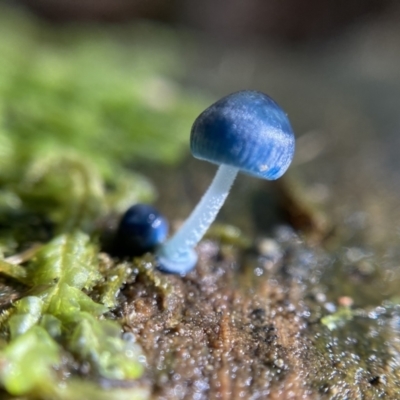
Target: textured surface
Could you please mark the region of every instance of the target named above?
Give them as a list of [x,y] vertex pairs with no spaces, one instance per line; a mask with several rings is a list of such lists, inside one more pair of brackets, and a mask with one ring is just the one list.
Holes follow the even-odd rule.
[[208,108],[196,119],[191,132],[191,151],[194,156],[218,164],[225,164],[236,167],[250,174],[266,179],[277,179],[285,172],[292,160],[294,153],[294,137],[290,123],[286,115],[279,105],[268,96],[260,92],[252,91],[241,91],[225,97],[215,103]]
[[[204,241],[199,247],[200,258],[196,269],[184,278],[159,273],[153,269],[150,258],[136,263],[133,270],[137,272],[133,284],[125,286],[122,295],[126,301],[123,312],[126,330],[134,333],[143,349],[148,365],[146,376],[152,384],[152,398],[159,400],[174,399],[289,399],[293,400],[398,399],[400,395],[400,379],[396,367],[399,358],[398,335],[398,307],[387,302],[386,306],[359,308],[351,306],[351,298],[340,297],[333,300],[331,294],[322,292],[323,281],[330,281],[335,273],[334,257],[307,245],[290,230],[282,229],[274,239],[265,240],[257,252],[241,253],[240,264],[236,263],[239,253],[226,243],[220,246],[216,242]],[[354,277],[349,272],[344,279],[354,283]],[[325,274],[319,284],[315,283],[321,274]]]

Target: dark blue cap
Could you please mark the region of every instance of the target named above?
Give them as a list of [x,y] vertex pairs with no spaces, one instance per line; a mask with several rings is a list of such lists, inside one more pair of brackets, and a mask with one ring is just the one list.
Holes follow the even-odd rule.
[[123,216],[120,222],[116,238],[116,246],[117,252],[123,255],[129,255],[133,256],[140,255],[152,250],[166,239],[168,232],[168,223],[165,217],[159,213],[157,209],[148,204],[136,204],[128,209]]
[[291,162],[294,154],[295,144],[295,139],[290,123],[286,114],[277,103],[265,94],[257,91],[241,91],[229,95],[221,99],[209,107],[195,120],[191,132],[191,151],[194,157],[218,164],[224,164],[236,167],[249,174],[269,180],[277,179],[284,174]]

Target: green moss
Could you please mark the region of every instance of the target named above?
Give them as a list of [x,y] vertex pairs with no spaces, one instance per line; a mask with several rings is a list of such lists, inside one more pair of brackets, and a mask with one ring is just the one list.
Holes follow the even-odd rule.
[[335,313],[326,316],[321,319],[321,323],[326,326],[329,330],[334,330],[340,327],[344,326],[345,323],[349,321],[353,318],[353,313],[350,307],[340,307]]
[[107,390],[98,387],[100,382],[135,382],[143,373],[141,348],[136,344],[122,340],[120,323],[110,318],[109,310],[118,307],[118,292],[127,281],[130,271],[126,264],[115,265],[111,259],[108,270],[99,267],[101,257],[97,237],[102,223],[111,215],[118,215],[135,202],[151,202],[155,196],[154,187],[146,178],[132,170],[132,165],[142,160],[166,163],[176,162],[185,153],[191,123],[199,108],[198,99],[180,90],[171,77],[177,77],[180,67],[173,35],[156,32],[158,45],[152,41],[150,30],[137,29],[100,31],[95,28],[54,28],[1,7],[0,12],[0,203],[0,272],[5,285],[14,288],[19,298],[14,303],[5,301],[0,323],[0,384],[7,395],[23,395],[29,398],[49,398],[64,399],[87,398],[139,399],[149,397],[146,386],[137,382],[131,387],[126,383]]
[[[97,250],[87,235],[78,232],[57,237],[39,250],[27,267],[24,281],[32,287],[31,294],[17,301],[10,316],[7,321],[11,342],[0,354],[5,367],[0,369],[0,378],[5,388],[14,394],[27,394],[34,388],[39,390],[55,359],[63,350],[69,351],[83,363],[89,363],[93,372],[105,378],[122,380],[139,378],[143,369],[138,359],[141,353],[139,348],[122,340],[120,327],[116,322],[100,319],[109,310],[105,305],[95,302],[83,289],[89,294],[94,285],[102,279],[98,269]],[[41,360],[41,367],[26,381],[27,364],[34,368],[29,348],[36,345],[43,352],[47,351],[49,357]],[[18,373],[10,373],[9,369],[21,369]],[[35,351],[33,355],[40,357]]]
[[121,287],[125,284],[129,276],[133,272],[127,263],[123,263],[113,267],[113,268],[104,272],[104,281],[101,287],[101,303],[112,309],[118,305],[118,301],[117,297]]
[[0,354],[1,365],[0,374],[0,380],[2,384],[9,393],[15,395],[20,395],[36,391],[43,392],[50,385],[49,376],[53,375],[51,367],[60,364],[60,354],[58,346],[43,328],[35,326],[24,333],[10,343]]
[[[55,225],[58,233],[79,228],[91,232],[97,218],[109,212],[123,212],[126,207],[137,201],[150,201],[155,197],[154,189],[148,181],[128,167],[141,160],[174,163],[187,151],[190,126],[200,107],[198,99],[182,91],[169,76],[177,76],[181,67],[176,57],[174,41],[169,39],[170,35],[157,33],[166,41],[154,44],[149,33],[145,36],[144,29],[99,32],[95,28],[76,31],[66,28],[51,28],[2,9],[0,43],[1,60],[0,65],[0,210],[12,210],[14,214],[28,212],[41,215]],[[0,219],[0,245],[4,252],[8,246],[16,248],[18,244],[1,235],[1,223]],[[130,36],[129,43],[120,39],[125,36]]]

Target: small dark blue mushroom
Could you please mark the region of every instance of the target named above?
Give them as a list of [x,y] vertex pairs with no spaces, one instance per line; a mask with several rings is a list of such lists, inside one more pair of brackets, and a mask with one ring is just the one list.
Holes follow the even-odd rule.
[[293,158],[295,146],[295,139],[290,123],[286,114],[275,101],[265,94],[257,91],[240,91],[224,97],[205,110],[195,121],[191,131],[190,145],[193,156],[220,165],[214,180],[201,200],[192,213],[175,235],[158,248],[157,254],[159,263],[161,269],[171,273],[184,274],[193,269],[197,261],[197,255],[194,249],[216,217],[226,198],[239,170],[256,177],[273,180],[282,176],[289,166]]
[[116,237],[116,246],[118,254],[129,256],[138,256],[153,250],[163,242],[164,242],[168,234],[168,223],[165,217],[159,213],[157,209],[148,204],[136,204],[128,209],[123,216],[119,225]]

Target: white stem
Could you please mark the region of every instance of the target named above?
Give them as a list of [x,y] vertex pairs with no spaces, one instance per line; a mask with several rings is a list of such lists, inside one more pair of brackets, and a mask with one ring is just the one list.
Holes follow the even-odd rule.
[[225,165],[221,165],[218,170],[210,186],[194,210],[175,235],[163,244],[161,250],[162,254],[172,260],[178,258],[194,248],[202,238],[212,223],[215,219],[227,196],[239,170],[237,168]]

